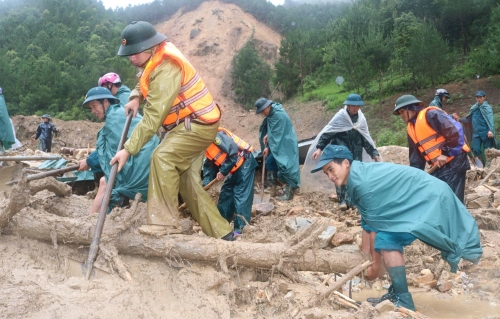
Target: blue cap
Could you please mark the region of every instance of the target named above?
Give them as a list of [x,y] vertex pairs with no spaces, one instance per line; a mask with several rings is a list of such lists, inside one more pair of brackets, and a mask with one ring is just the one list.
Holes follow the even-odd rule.
[[345,105],[360,106],[364,106],[364,103],[360,95],[358,94],[349,94],[343,104]]
[[476,93],[476,97],[484,97],[486,96],[485,92],[480,90],[481,91],[477,91]]
[[328,145],[323,151],[319,162],[311,172],[314,173],[322,169],[323,167],[334,159],[344,159],[353,160],[353,156],[350,150],[346,146],[340,145]]

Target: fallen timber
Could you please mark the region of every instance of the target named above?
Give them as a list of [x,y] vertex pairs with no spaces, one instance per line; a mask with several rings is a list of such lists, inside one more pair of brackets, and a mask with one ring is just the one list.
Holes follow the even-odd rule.
[[[299,282],[301,278],[297,271],[312,271],[346,273],[351,269],[363,263],[365,259],[360,252],[347,252],[334,250],[317,249],[317,237],[328,226],[328,219],[318,219],[311,226],[295,235],[285,242],[273,243],[229,242],[204,236],[190,235],[171,235],[157,238],[141,234],[136,229],[145,222],[145,204],[141,203],[138,195],[129,209],[114,209],[109,216],[101,238],[101,252],[107,260],[111,260],[110,265],[125,279],[130,278],[125,265],[120,260],[117,254],[139,255],[147,257],[156,257],[174,260],[181,259],[221,265],[223,272],[231,265],[274,270],[279,271],[293,280]],[[52,242],[55,247],[60,244],[69,244],[89,247],[97,220],[97,215],[88,215],[80,217],[61,216],[28,206],[29,198],[28,192],[34,194],[34,189],[30,189],[25,182],[20,182],[11,194],[10,208],[0,207],[0,229],[3,233],[16,235],[42,241]],[[56,181],[52,178],[37,181],[36,192],[45,189],[55,190],[58,184],[61,188],[59,196],[65,193],[67,185]],[[3,229],[9,220],[8,228]],[[14,206],[13,198],[17,199]],[[57,200],[57,196],[52,200]]]

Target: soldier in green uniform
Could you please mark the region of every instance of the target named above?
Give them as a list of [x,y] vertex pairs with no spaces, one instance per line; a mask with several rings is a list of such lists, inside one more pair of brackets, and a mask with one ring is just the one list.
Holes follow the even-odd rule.
[[234,217],[234,235],[237,236],[241,235],[245,226],[250,223],[254,188],[255,169],[258,165],[252,154],[253,147],[229,131],[223,128],[219,128],[219,131],[214,141],[210,146],[205,153],[206,159],[203,166],[203,187],[215,178],[222,180],[226,178],[220,192],[219,199],[217,207],[222,216],[230,223]]
[[127,113],[131,109],[135,115],[143,102],[143,117],[124,146],[110,162],[118,161],[120,169],[124,164],[129,156],[137,154],[143,145],[153,137],[161,126],[169,132],[151,156],[147,208],[147,224],[138,228],[141,233],[157,236],[181,232],[178,211],[178,194],[180,193],[189,210],[206,235],[227,240],[235,240],[230,225],[219,213],[214,203],[202,187],[200,174],[205,150],[213,141],[218,131],[220,111],[204,82],[185,56],[162,34],[158,33],[150,23],[142,21],[134,21],[123,30],[118,55],[127,57],[132,64],[141,69],[139,83],[131,93],[129,101],[125,107]]
[[287,113],[280,104],[264,98],[260,98],[255,102],[256,114],[261,114],[265,116],[259,131],[259,139],[261,148],[266,158],[267,181],[272,190],[275,186],[277,178],[285,184],[284,196],[275,197],[279,200],[287,201],[293,199],[294,190],[300,187],[300,174],[299,163],[298,140],[292,123]]
[[311,172],[323,171],[336,186],[346,185],[349,198],[356,206],[362,218],[362,228],[370,233],[371,256],[374,262],[368,269],[368,279],[374,279],[381,276],[385,267],[392,283],[387,294],[379,298],[368,300],[375,303],[389,298],[396,306],[416,310],[407,284],[405,263],[402,249],[417,239],[441,251],[441,257],[448,262],[454,274],[458,269],[458,264],[461,258],[477,264],[482,254],[478,224],[446,183],[421,170],[407,166],[388,163],[364,163],[353,159],[353,154],[343,145],[329,145],[324,150],[320,161]]

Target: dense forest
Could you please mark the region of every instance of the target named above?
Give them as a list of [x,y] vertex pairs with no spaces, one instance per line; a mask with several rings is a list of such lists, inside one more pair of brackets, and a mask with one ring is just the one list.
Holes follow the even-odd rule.
[[[362,93],[366,99],[379,100],[385,95],[403,91],[415,91],[453,81],[500,73],[500,60],[497,53],[500,49],[500,0],[360,0],[349,2],[344,1],[313,4],[286,1],[285,6],[275,6],[265,0],[220,0],[229,3],[234,3],[283,35],[279,60],[270,68],[259,59],[250,42],[241,53],[245,58],[235,57],[233,76],[237,80],[234,88],[242,103],[250,103],[263,92],[277,85],[285,98],[307,95],[311,100],[316,97],[311,93],[325,85],[333,84],[340,75],[344,78],[344,89]],[[107,11],[99,0],[2,0],[0,6],[0,83],[12,114],[35,114],[50,113],[62,119],[84,119],[92,116],[79,107],[88,88],[97,85],[98,77],[111,70],[120,73],[125,83],[134,83],[135,70],[126,59],[116,56],[121,30],[132,20],[144,20],[154,23],[163,21],[179,10],[188,11],[198,7],[203,0],[157,0],[147,4]],[[259,78],[258,85],[245,85],[245,77],[237,72],[252,74]]]

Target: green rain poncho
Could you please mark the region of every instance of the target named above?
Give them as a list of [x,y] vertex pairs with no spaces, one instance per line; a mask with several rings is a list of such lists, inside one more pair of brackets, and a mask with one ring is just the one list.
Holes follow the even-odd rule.
[[263,141],[264,136],[268,134],[268,146],[276,161],[278,168],[278,177],[281,182],[291,185],[294,189],[300,187],[300,171],[299,164],[298,141],[293,125],[288,115],[279,103],[273,103],[269,114],[263,121],[260,127],[259,134],[259,140],[262,151],[265,147]]
[[[144,145],[138,154],[134,156],[130,156],[125,165],[117,175],[115,181],[109,207],[112,208],[119,202],[121,194],[133,200],[136,194],[141,192],[143,201],[147,201],[148,187],[148,182],[150,166],[150,159],[154,150],[160,141],[156,135]],[[103,128],[98,132],[96,146],[96,151],[90,154],[87,163],[93,171],[99,171],[100,168],[104,172],[107,182],[111,169],[110,160],[116,153],[126,119],[124,107],[117,104],[109,106],[106,112],[106,119]],[[138,114],[133,118],[129,129],[127,138],[129,138],[136,125],[137,125],[143,117]]]
[[3,94],[0,94],[0,140],[2,143],[5,150],[9,150],[15,142],[14,134],[12,130],[12,127],[8,113],[5,101]]
[[410,233],[425,243],[441,251],[441,257],[450,264],[452,272],[456,272],[461,258],[477,263],[482,254],[478,227],[474,219],[455,195],[447,184],[423,171],[412,167],[388,163],[364,163],[357,161],[353,161],[351,167],[347,185],[347,192],[352,202],[356,205],[366,224],[377,231]]

